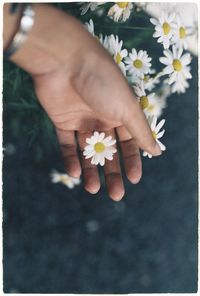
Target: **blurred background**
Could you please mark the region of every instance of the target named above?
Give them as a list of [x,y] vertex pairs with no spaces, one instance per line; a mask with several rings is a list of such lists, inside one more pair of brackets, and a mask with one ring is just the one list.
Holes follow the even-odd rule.
[[[3,138],[4,146],[3,177],[3,255],[4,293],[117,293],[196,292],[197,288],[197,140],[198,96],[197,57],[193,56],[192,63],[192,71],[193,79],[189,81],[190,87],[185,94],[170,96],[162,118],[166,118],[164,142],[168,150],[160,157],[151,159],[143,158],[143,177],[139,185],[133,185],[124,177],[126,194],[122,201],[115,203],[108,197],[102,173],[102,187],[98,194],[90,195],[80,185],[71,190],[61,184],[52,184],[49,174],[53,168],[64,173],[63,165],[52,125],[35,98],[32,83],[28,74],[9,62],[4,62],[4,88],[3,92],[4,110],[3,116],[4,122]],[[152,30],[129,29],[89,12],[87,16],[82,16],[81,21],[86,22],[92,17],[95,24],[95,31],[108,34],[115,33],[123,40],[126,48],[134,47],[148,50],[149,55],[157,60],[162,53],[161,47],[152,37]],[[136,27],[150,27],[149,18],[145,12],[141,11],[134,17],[128,20],[129,27],[133,22]],[[57,3],[56,6],[80,18],[80,11],[76,3]]]

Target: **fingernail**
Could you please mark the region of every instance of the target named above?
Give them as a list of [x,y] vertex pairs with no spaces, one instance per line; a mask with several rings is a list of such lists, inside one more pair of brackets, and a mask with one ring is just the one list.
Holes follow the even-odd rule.
[[156,156],[157,154],[157,156],[162,154],[162,152],[159,145],[157,144],[159,143],[156,143],[154,151],[155,152],[154,155]]

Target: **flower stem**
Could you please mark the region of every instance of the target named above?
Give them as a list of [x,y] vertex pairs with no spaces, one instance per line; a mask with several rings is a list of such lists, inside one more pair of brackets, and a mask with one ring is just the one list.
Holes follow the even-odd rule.
[[[141,30],[146,30],[153,31],[153,28],[146,27],[132,26],[121,26],[117,25],[116,28],[119,29],[126,29]],[[102,24],[96,24],[96,26],[108,28],[112,27],[111,26]]]

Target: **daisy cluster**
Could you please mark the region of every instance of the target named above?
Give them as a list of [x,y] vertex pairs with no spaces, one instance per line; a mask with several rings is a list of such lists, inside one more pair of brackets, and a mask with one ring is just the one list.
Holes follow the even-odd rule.
[[[154,138],[158,143],[163,152],[166,148],[159,140],[164,134],[164,129],[160,131],[166,121],[163,118],[157,125],[157,121],[167,104],[167,98],[173,93],[184,93],[189,86],[188,80],[192,78],[190,65],[191,61],[191,56],[189,52],[184,52],[188,46],[188,37],[192,34],[193,30],[185,26],[183,21],[178,13],[172,13],[164,11],[158,19],[154,18],[150,18],[150,22],[156,27],[152,37],[157,38],[157,42],[162,44],[163,48],[163,56],[158,59],[165,67],[159,72],[152,68],[152,59],[148,54],[146,50],[138,50],[133,47],[130,51],[123,46],[123,41],[116,35],[105,35],[101,34],[98,36],[95,35],[94,26],[92,19],[86,24],[88,31],[99,40],[102,45],[106,48],[113,58],[115,62],[119,67],[131,86],[150,125],[152,130],[152,134]],[[118,2],[111,7],[107,15],[115,21],[124,21],[128,19],[133,8],[133,4],[128,2]],[[152,156],[145,152],[142,155],[151,157]],[[140,8],[139,6],[136,11]]]
[[163,54],[164,56],[159,59],[161,63],[165,65],[165,67],[163,70],[163,74],[168,76],[164,83],[171,85],[171,89],[172,93],[184,93],[189,86],[188,80],[192,78],[190,65],[191,61],[191,56],[188,52],[184,52],[188,47],[188,38],[192,33],[194,29],[185,26],[184,23],[179,14],[166,12],[163,11],[158,19],[152,18],[151,17],[150,21],[155,27],[155,31],[153,35],[154,38],[158,38],[157,42],[162,44],[164,49]]
[[[115,22],[124,22],[128,20],[134,7],[133,3],[129,2],[115,2],[109,9],[107,13],[107,16]],[[81,12],[81,15],[83,15],[87,13],[87,11],[94,11],[105,3],[106,2],[82,2],[84,3],[79,3]],[[142,5],[139,6],[139,9],[143,8],[142,7]],[[137,7],[136,5],[134,6]]]
[[[174,12],[162,11],[160,18],[150,18],[150,22],[154,25],[154,30],[153,37],[157,38],[157,42],[163,45],[163,56],[159,58],[160,63],[164,66],[162,70],[158,72],[152,67],[152,59],[149,55],[146,50],[136,49],[137,48],[128,49],[124,47],[124,42],[116,35],[104,35],[100,33],[97,37],[95,33],[94,23],[91,19],[85,24],[88,30],[103,46],[111,55],[128,81],[133,90],[148,121],[151,128],[153,137],[159,145],[162,152],[167,148],[160,142],[160,138],[164,135],[165,130],[163,128],[166,119],[163,119],[158,122],[158,118],[162,115],[164,109],[167,105],[167,98],[173,93],[184,93],[189,86],[188,80],[192,78],[190,65],[191,61],[191,55],[186,51],[188,47],[188,39],[191,34],[194,34],[194,28],[185,26],[184,22],[179,14]],[[113,155],[117,150],[111,146],[114,144],[112,138],[108,137],[106,139],[104,133],[94,132],[91,138],[87,140],[87,145],[84,152],[85,158],[92,158],[92,164],[96,164],[104,165],[105,159],[112,160]],[[135,12],[139,11],[144,8],[145,3],[141,3],[119,2],[115,2],[109,9],[106,16],[110,18],[115,22],[125,22],[130,16],[132,12],[135,8]],[[89,10],[94,11],[106,2],[88,2],[81,5],[81,14],[85,14]],[[142,154],[151,158],[152,156],[146,152]]]

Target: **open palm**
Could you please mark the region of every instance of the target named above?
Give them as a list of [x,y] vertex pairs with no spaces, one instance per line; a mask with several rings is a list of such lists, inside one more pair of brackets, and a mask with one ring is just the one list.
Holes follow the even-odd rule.
[[[99,177],[97,167],[91,164],[90,160],[85,160],[81,151],[79,160],[77,150],[83,150],[86,144],[86,138],[91,136],[94,130],[101,131],[118,139],[118,151],[121,150],[125,169],[128,178],[132,183],[137,183],[141,177],[141,163],[139,149],[140,148],[154,155],[160,155],[161,151],[153,138],[148,124],[139,104],[122,73],[113,60],[97,39],[92,37],[79,22],[70,16],[50,8],[48,13],[52,13],[52,18],[55,22],[54,26],[50,22],[51,30],[46,30],[46,25],[33,28],[29,38],[36,42],[44,51],[34,63],[27,63],[26,68],[32,75],[35,87],[36,95],[55,126],[66,170],[72,177],[79,177],[82,171],[85,189],[92,193],[96,193],[100,187]],[[124,188],[122,179],[118,152],[112,161],[106,161],[104,168],[106,182],[110,197],[115,200],[120,200],[124,194]],[[45,8],[39,5],[38,14]],[[44,36],[43,29],[47,33]]]

